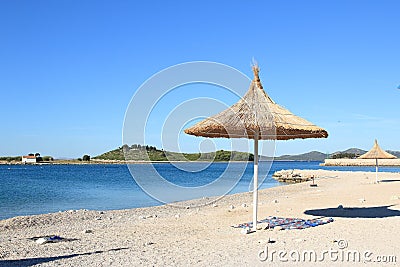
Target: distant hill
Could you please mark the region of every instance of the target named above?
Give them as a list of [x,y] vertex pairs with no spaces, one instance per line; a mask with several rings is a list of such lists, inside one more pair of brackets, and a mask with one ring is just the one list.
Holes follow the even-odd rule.
[[288,160],[307,161],[324,161],[324,160],[327,156],[326,154],[318,151],[312,151],[307,153],[296,155],[284,155],[277,157],[275,157],[275,160]]
[[329,155],[329,158],[333,159],[337,159],[344,158],[351,159],[356,158],[363,154],[367,152],[367,151],[361,149],[355,148],[351,148],[343,151],[338,151],[333,153]]
[[336,156],[341,155],[339,154],[346,155],[352,155],[356,157],[361,155],[367,152],[367,151],[357,148],[349,148],[349,149],[342,151],[338,151],[333,153],[329,155],[330,158],[334,158]]
[[[323,161],[327,158],[331,158],[343,156],[344,157],[349,156],[354,157],[359,156],[367,152],[368,151],[357,148],[350,148],[348,149],[343,151],[339,151],[329,154],[324,153],[317,151],[313,151],[306,153],[295,155],[283,155],[275,157],[274,160],[286,160],[307,161]],[[399,158],[400,158],[400,151],[397,151],[387,150],[387,152],[394,155]],[[270,157],[261,156],[260,160],[272,160],[272,158]]]
[[112,160],[120,160],[151,161],[193,161],[197,160],[206,161],[251,161],[254,159],[254,155],[250,153],[233,151],[233,152],[221,150],[215,152],[205,153],[185,153],[171,152],[157,149],[156,147],[150,146],[133,145],[131,146],[126,145],[104,153],[93,158],[95,159]]
[[[133,145],[131,146],[126,145],[107,152],[93,158],[95,159],[114,160],[125,160],[124,151],[127,156],[127,160],[146,161],[193,161],[197,160],[210,161],[227,161],[231,160],[236,161],[246,161],[248,160],[253,161],[254,155],[250,153],[233,151],[233,152],[221,150],[214,152],[199,154],[201,153],[183,153],[171,152],[157,149],[156,147],[148,146]],[[349,148],[349,149],[328,154],[317,151],[313,151],[296,155],[282,155],[272,159],[276,160],[307,161],[323,161],[327,158],[342,157],[355,157],[366,153],[367,151],[357,148]],[[396,151],[388,150],[388,152],[400,158],[400,151]],[[261,156],[259,160],[272,160],[271,157]]]
[[348,149],[344,151],[341,152],[344,153],[355,153],[353,154],[361,155],[367,152],[368,151],[357,148],[352,148]]
[[400,158],[400,151],[397,151],[387,150],[387,152],[399,158]]

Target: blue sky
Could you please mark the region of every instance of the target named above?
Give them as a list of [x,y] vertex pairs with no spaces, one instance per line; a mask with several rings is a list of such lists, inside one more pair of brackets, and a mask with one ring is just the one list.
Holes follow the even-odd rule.
[[[395,0],[371,1],[196,1],[21,1],[0,1],[0,92],[0,110],[2,114],[0,137],[0,155],[18,155],[34,152],[61,157],[80,157],[84,154],[96,155],[121,145],[124,115],[131,98],[142,83],[160,70],[179,63],[199,60],[219,62],[234,67],[251,77],[250,61],[255,57],[261,68],[260,76],[267,92],[275,101],[293,112],[328,130],[330,135],[328,139],[297,140],[276,142],[277,155],[301,153],[313,150],[332,152],[353,147],[369,149],[376,137],[384,149],[400,150],[398,139],[400,128],[399,110],[400,92],[397,88],[400,83],[400,22],[399,18],[400,2]],[[147,142],[160,147],[160,140],[154,132],[154,137]],[[190,146],[190,142],[181,145],[189,152],[197,150],[197,146]],[[212,93],[211,88],[203,91]]]

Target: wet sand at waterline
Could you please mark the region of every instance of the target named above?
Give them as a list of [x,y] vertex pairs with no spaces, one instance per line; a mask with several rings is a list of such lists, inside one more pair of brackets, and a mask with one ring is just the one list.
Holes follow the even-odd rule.
[[[314,259],[303,258],[304,254],[315,252],[317,264],[326,266],[337,265],[354,265],[354,260],[360,260],[359,265],[365,265],[364,260],[370,265],[381,265],[376,261],[393,261],[387,266],[393,266],[400,262],[399,244],[400,218],[400,173],[379,173],[380,184],[375,184],[375,172],[347,172],[316,170],[300,170],[299,173],[315,176],[316,187],[311,187],[309,182],[266,189],[259,192],[259,220],[270,216],[308,219],[326,217],[335,219],[331,223],[301,230],[260,230],[254,233],[242,234],[240,229],[232,228],[231,225],[252,221],[252,193],[229,195],[208,206],[196,207],[196,203],[205,201],[195,200],[182,204],[180,208],[172,206],[163,206],[113,211],[95,211],[79,210],[32,216],[22,216],[0,221],[0,266],[154,266],[211,266],[277,266],[294,264],[316,266]],[[60,236],[63,240],[53,243],[38,244],[34,240],[39,237],[53,235]],[[356,256],[351,253],[359,253],[360,259]]]

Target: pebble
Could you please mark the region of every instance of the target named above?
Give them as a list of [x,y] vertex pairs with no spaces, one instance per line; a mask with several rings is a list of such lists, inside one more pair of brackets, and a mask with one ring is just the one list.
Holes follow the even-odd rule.
[[278,203],[278,200],[276,199],[271,202],[275,203]]
[[343,205],[340,205],[336,208],[340,209],[343,209]]
[[232,205],[230,205],[229,208],[231,210],[233,210],[235,207]]
[[247,205],[248,204],[244,203],[241,205],[243,208],[247,207]]
[[49,240],[45,238],[42,237],[42,238],[37,239],[35,242],[38,244],[44,244],[49,242]]
[[278,231],[283,230],[283,227],[279,226],[277,226],[273,228],[274,231]]
[[83,233],[93,233],[93,231],[89,229],[85,230],[84,229]]
[[218,207],[218,205],[214,203],[213,206],[214,207]]
[[251,231],[249,227],[245,227],[247,228],[243,228],[241,231],[241,234],[249,234]]
[[176,213],[175,218],[180,218],[180,214],[177,214]]

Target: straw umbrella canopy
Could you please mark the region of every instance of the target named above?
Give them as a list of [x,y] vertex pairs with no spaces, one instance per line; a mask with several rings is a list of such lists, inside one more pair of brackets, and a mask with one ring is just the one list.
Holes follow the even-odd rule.
[[362,155],[357,158],[362,159],[375,159],[376,163],[376,181],[374,182],[378,183],[378,159],[393,159],[397,157],[381,149],[376,139],[373,147],[369,151]]
[[267,94],[264,90],[259,77],[259,69],[256,64],[253,68],[254,77],[246,94],[235,104],[229,108],[194,125],[184,130],[185,133],[197,136],[216,138],[243,138],[254,139],[254,169],[253,212],[253,229],[255,232],[257,225],[258,185],[258,140],[281,140],[313,138],[326,138],[328,135],[327,131],[317,126],[306,120],[295,115],[285,108],[275,103]]

